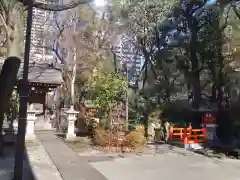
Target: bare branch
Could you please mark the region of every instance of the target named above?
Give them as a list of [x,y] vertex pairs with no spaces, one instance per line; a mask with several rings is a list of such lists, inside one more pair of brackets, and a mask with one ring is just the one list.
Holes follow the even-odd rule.
[[237,8],[236,5],[237,4],[232,4],[233,11],[234,11],[236,15],[240,20],[240,13]]
[[[230,12],[232,6],[233,6],[231,3],[230,6],[228,8],[226,16],[224,19],[224,23],[221,27],[221,30],[224,30],[227,26]],[[236,12],[236,7],[237,6],[233,7],[234,12],[236,13],[235,10]]]
[[6,33],[8,33],[8,27],[4,18],[2,14],[0,14],[0,20],[2,23],[5,29]]
[[[72,1],[66,4],[50,4],[46,3],[34,2],[33,6],[36,8],[37,8],[50,11],[61,11],[71,9],[77,7],[78,5],[90,3],[93,0],[72,0]],[[28,0],[17,0],[17,1],[23,3],[26,7],[28,4]]]
[[0,4],[1,8],[5,15],[6,15],[8,11],[7,10],[6,3],[5,5],[4,1],[0,1]]
[[31,43],[32,46],[39,48],[43,48],[47,50],[51,50],[51,51],[55,53],[53,54],[55,54],[57,59],[61,62],[65,62],[64,61],[63,57],[59,54],[58,50],[52,47],[46,46],[38,45]]

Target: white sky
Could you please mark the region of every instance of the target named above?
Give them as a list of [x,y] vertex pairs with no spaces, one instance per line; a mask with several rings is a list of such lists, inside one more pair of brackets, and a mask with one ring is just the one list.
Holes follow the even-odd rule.
[[94,0],[94,4],[98,7],[102,7],[106,4],[105,0]]

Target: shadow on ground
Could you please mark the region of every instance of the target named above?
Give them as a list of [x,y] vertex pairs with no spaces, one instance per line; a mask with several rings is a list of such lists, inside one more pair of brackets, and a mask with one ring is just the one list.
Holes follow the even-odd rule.
[[[6,133],[4,137],[4,142],[5,140],[3,154],[4,155],[0,156],[0,180],[13,180],[14,172],[14,164],[16,145],[16,135],[15,135],[11,133]],[[23,167],[23,180],[36,180],[36,179],[32,170],[31,165],[30,165],[28,156],[26,151],[25,151]]]
[[220,146],[216,146],[208,147],[200,150],[196,150],[193,152],[195,152],[202,155],[209,157],[216,158],[227,158],[236,159],[240,159],[240,149],[238,147],[234,147],[221,145],[222,146],[218,145]]
[[[217,145],[210,145],[206,146],[202,149],[189,149],[189,150],[198,154],[200,154],[208,157],[215,158],[227,158],[236,159],[240,159],[240,147],[236,146],[220,144],[215,144]],[[174,147],[174,146],[177,147],[184,148],[184,147],[183,143],[177,142],[170,142],[169,144]],[[157,144],[164,144],[162,143],[154,143]]]

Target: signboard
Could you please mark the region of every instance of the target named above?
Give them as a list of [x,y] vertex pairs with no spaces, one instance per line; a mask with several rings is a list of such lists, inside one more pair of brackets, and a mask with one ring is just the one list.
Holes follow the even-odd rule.
[[208,136],[208,140],[213,140],[214,138],[214,134],[213,136],[214,133],[210,131],[208,131],[207,136]]
[[202,118],[202,123],[205,124],[216,124],[216,117],[211,113],[204,113],[203,117]]

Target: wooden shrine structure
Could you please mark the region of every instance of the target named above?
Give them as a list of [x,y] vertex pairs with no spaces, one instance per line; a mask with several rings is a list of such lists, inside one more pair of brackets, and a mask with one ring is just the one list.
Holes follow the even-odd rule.
[[94,104],[91,100],[85,100],[83,104],[84,112],[84,116],[87,117],[94,117],[98,111],[99,109]]
[[[32,103],[36,103],[43,104],[43,110],[45,111],[46,98],[46,94],[51,91],[52,91],[63,83],[62,74],[62,68],[60,64],[52,65],[54,64],[42,63],[30,62],[29,65],[28,86],[29,84],[29,97],[28,102]],[[18,72],[18,76],[17,77],[18,81],[17,84],[17,88],[19,85],[19,81],[22,79],[23,75],[23,63],[22,63]]]

